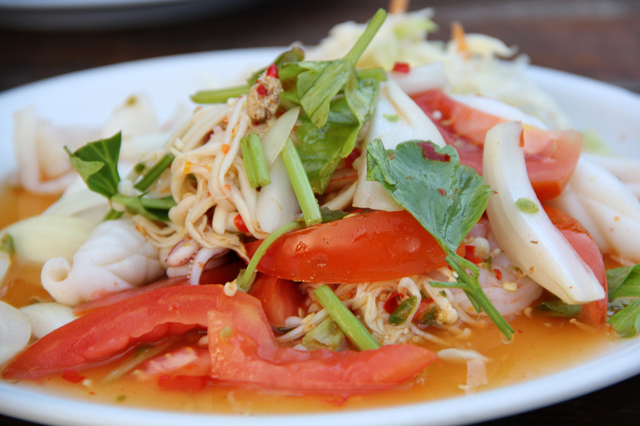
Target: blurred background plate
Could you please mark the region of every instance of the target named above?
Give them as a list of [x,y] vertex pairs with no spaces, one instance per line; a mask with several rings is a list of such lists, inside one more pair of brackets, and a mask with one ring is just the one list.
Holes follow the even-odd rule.
[[35,30],[97,30],[155,26],[164,24],[185,22],[194,18],[214,14],[220,14],[250,6],[263,0],[0,0],[0,27],[12,29]]

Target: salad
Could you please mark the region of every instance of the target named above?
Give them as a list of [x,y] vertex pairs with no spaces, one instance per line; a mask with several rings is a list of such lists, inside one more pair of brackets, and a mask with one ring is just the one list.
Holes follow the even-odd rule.
[[[428,11],[387,16],[380,10],[365,27],[347,23],[337,27],[325,42],[310,51],[294,45],[236,86],[196,93],[194,112],[177,112],[164,138],[144,96],[131,97],[95,137],[93,129],[57,129],[26,109],[15,114],[20,182],[27,190],[63,194],[43,215],[9,225],[2,235],[4,293],[0,316],[8,332],[1,349],[4,380],[28,382],[54,377],[92,389],[101,381],[136,380],[148,387],[191,393],[233,385],[271,391],[352,396],[425,382],[434,361],[458,363],[466,373],[463,392],[487,385],[489,356],[468,345],[470,336],[488,329],[507,343],[519,338],[512,324],[520,317],[542,322],[556,316],[580,332],[635,337],[640,319],[635,262],[640,258],[640,251],[628,234],[637,232],[639,204],[629,181],[635,166],[629,161],[585,152],[581,137],[549,97],[523,77],[524,59],[498,60],[516,53],[497,40],[453,27],[453,39],[445,45],[424,40],[433,27]],[[39,265],[41,289],[18,298],[8,279],[25,262]]]

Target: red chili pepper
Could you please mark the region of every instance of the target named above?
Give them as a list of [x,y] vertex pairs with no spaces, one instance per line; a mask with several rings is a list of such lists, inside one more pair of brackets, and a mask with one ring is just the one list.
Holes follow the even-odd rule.
[[503,275],[501,270],[497,269],[493,269],[493,271],[495,275],[498,280],[502,280]]
[[399,305],[404,297],[401,293],[396,292],[396,293],[391,294],[387,300],[384,305],[384,309],[390,314],[394,312],[395,310]]
[[278,71],[276,64],[271,64],[267,70],[266,75],[269,76],[276,78],[279,78]]
[[63,379],[72,383],[78,383],[84,380],[87,377],[80,375],[77,371],[69,369],[63,372],[62,377]]
[[397,62],[394,64],[393,71],[396,72],[405,73],[409,73],[410,71],[410,66],[408,63],[404,62]]
[[469,261],[475,264],[480,264],[483,260],[475,254],[475,249],[477,248],[473,245],[465,245],[465,253],[464,258]]
[[239,214],[238,214],[234,217],[233,221],[234,225],[235,225],[239,232],[246,233],[250,232],[249,231],[241,215]]
[[259,96],[263,97],[267,95],[268,93],[268,91],[263,84],[259,84],[256,89]]
[[354,169],[353,168],[353,163],[356,159],[360,157],[361,153],[361,150],[357,147],[355,147],[352,151],[345,159],[345,163],[346,167]]

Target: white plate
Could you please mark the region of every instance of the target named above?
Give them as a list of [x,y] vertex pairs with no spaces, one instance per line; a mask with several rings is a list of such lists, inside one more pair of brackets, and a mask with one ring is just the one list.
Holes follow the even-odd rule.
[[[250,425],[305,426],[319,426],[345,424],[352,426],[402,425],[442,425],[470,423],[515,414],[566,400],[610,385],[640,373],[640,339],[623,340],[611,350],[589,361],[558,373],[519,384],[468,396],[385,409],[324,414],[251,417],[190,414],[133,409],[73,401],[0,383],[0,412],[7,415],[47,424],[71,426],[111,426],[117,424],[134,424],[138,426]],[[4,154],[0,158],[0,175],[6,175],[15,165],[11,148],[12,110],[34,104],[39,114],[58,124],[100,124],[107,118],[111,110],[133,92],[145,92],[149,94],[161,118],[168,117],[175,104],[213,81],[221,83],[237,77],[239,73],[265,65],[279,53],[280,49],[253,49],[194,54],[139,61],[80,72],[50,79],[0,93],[0,148]],[[532,78],[553,95],[568,113],[578,129],[589,127],[599,132],[619,154],[640,157],[640,97],[615,87],[569,74],[535,67],[530,70]]]

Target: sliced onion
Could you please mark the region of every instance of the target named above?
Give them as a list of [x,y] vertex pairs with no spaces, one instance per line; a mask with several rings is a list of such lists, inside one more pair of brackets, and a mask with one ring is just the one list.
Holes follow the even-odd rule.
[[[514,264],[535,281],[566,303],[584,303],[602,299],[605,295],[603,289],[588,265],[584,263],[572,247],[552,223],[544,211],[532,188],[527,174],[523,151],[520,145],[522,124],[514,122],[507,122],[496,126],[488,132],[485,143],[483,164],[485,180],[497,193],[490,198],[487,212],[491,226],[498,243]],[[516,204],[521,199],[530,200],[537,208],[537,212],[531,214],[520,210]]]
[[0,301],[0,365],[3,365],[24,349],[28,345],[31,334],[31,326],[27,317],[18,310],[6,303]]
[[[370,127],[366,143],[379,138],[387,149],[394,149],[399,143],[411,140],[431,141],[439,146],[444,146],[445,142],[437,128],[429,118],[407,94],[391,79],[385,84],[381,85],[380,94],[376,108],[370,122]],[[402,210],[379,182],[367,181],[366,156],[366,150],[361,157],[361,162],[358,167],[358,179],[353,201],[353,206],[361,208],[369,208],[378,210],[395,211]],[[389,118],[395,116],[394,120]]]
[[72,308],[58,303],[53,302],[51,303],[38,303],[20,308],[19,311],[27,317],[31,325],[31,329],[34,336],[38,339],[48,334],[52,331],[76,319]]
[[43,264],[48,260],[55,257],[61,257],[70,262],[78,249],[86,240],[94,227],[91,222],[80,218],[47,214],[26,219],[18,222],[8,227],[7,232],[12,236],[16,255],[23,261]]
[[281,226],[294,220],[300,213],[300,207],[285,166],[281,156],[279,156],[269,169],[271,183],[263,187],[258,194],[256,206],[256,219],[262,230],[267,233],[271,233]]
[[430,90],[439,89],[447,92],[451,86],[445,72],[445,67],[443,62],[436,62],[412,68],[409,73],[389,72],[389,76],[395,81],[404,92],[410,95],[421,93]]
[[298,118],[300,108],[296,107],[289,110],[277,119],[262,139],[263,149],[265,157],[268,167],[271,167],[282,150],[286,142],[289,137]]

